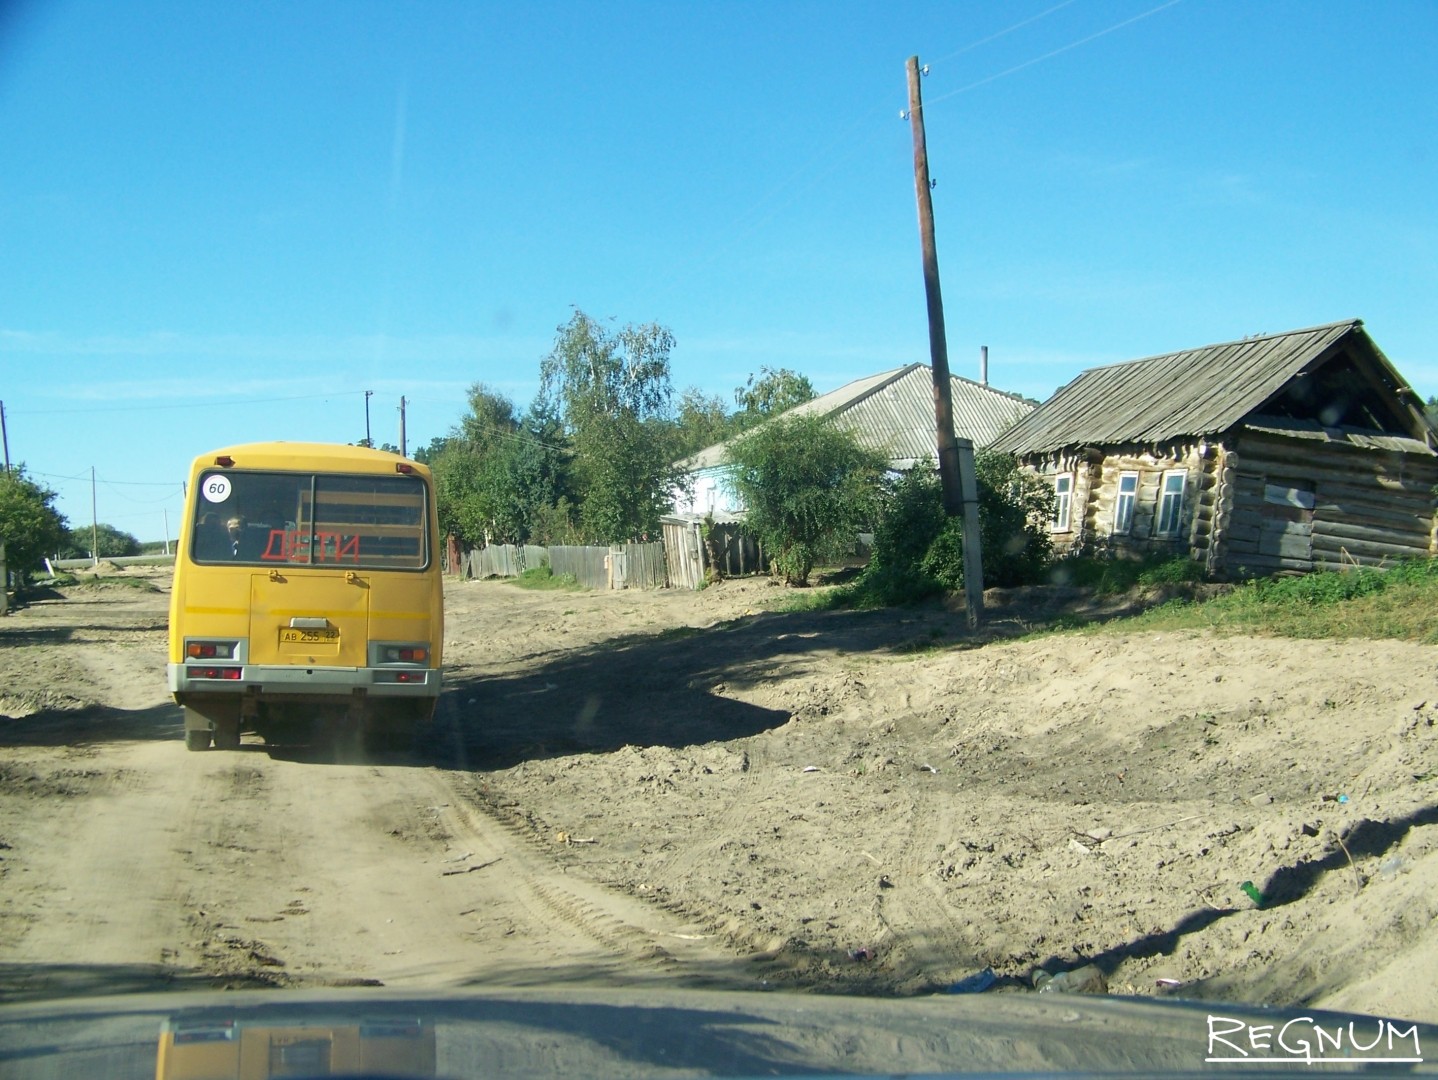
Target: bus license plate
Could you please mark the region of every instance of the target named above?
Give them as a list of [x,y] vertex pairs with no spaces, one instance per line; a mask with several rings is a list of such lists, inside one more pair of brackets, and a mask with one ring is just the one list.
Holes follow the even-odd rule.
[[331,643],[337,641],[339,637],[338,628],[328,628],[308,629],[286,628],[280,630],[280,643],[302,643],[306,644],[323,643]]

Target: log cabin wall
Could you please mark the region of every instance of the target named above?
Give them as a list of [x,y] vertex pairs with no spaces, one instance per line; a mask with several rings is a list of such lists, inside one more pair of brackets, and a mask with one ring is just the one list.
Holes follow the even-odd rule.
[[[1105,448],[1103,455],[1092,454],[1084,513],[1084,549],[1091,552],[1125,556],[1182,556],[1206,562],[1217,512],[1223,449],[1200,438],[1149,446],[1129,445]],[[1168,492],[1178,511],[1162,522],[1166,485],[1181,484],[1181,492]]]
[[[1105,554],[1138,557],[1153,555],[1179,555],[1208,562],[1213,524],[1218,514],[1224,447],[1200,438],[1149,446],[1130,445],[1107,448],[1089,448],[1021,458],[1022,466],[1053,484],[1061,474],[1072,476],[1070,527],[1050,532],[1056,555]],[[1184,479],[1177,520],[1168,530],[1159,531],[1165,476],[1182,473]],[[1132,477],[1131,512],[1123,516],[1118,513],[1124,477]]]
[[1221,569],[1230,574],[1337,569],[1345,566],[1390,564],[1398,559],[1431,556],[1435,551],[1434,487],[1438,482],[1438,458],[1428,454],[1361,446],[1322,439],[1294,438],[1246,431],[1237,436],[1228,462],[1232,472],[1232,510],[1222,523]]
[[1069,526],[1063,529],[1050,522],[1050,536],[1055,555],[1061,557],[1085,553],[1091,535],[1086,508],[1094,478],[1094,468],[1089,455],[1067,450],[1051,454],[1022,457],[1018,461],[1022,468],[1046,480],[1052,488],[1060,476],[1067,474],[1072,478]]

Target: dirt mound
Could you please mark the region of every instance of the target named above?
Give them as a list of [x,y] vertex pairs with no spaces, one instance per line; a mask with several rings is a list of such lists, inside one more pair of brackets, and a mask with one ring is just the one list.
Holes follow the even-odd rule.
[[12,691],[0,692],[0,718],[18,719],[42,712],[79,713],[94,707],[96,702],[73,696],[65,692],[48,688],[22,689]]

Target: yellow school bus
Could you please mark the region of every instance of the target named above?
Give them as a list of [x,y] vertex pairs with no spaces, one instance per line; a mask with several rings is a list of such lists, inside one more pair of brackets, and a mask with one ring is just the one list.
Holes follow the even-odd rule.
[[254,731],[269,740],[292,733],[312,734],[317,724],[333,731],[402,738],[431,715],[441,687],[443,608],[432,478],[427,467],[392,453],[353,446],[275,442],[231,446],[198,456],[191,467],[170,604],[168,687],[184,711],[187,749],[238,748],[242,731]]

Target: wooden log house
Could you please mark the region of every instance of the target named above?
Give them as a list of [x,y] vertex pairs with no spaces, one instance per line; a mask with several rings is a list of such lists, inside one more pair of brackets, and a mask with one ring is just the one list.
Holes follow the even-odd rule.
[[1357,319],[1276,335],[1263,336],[1086,370],[994,443],[1055,485],[1056,507],[1050,530],[1058,554],[1188,555],[1217,577],[1391,564],[1395,559],[1431,556],[1435,550],[1435,487],[1438,483],[1438,439],[1424,415],[1423,402],[1394,369]]

